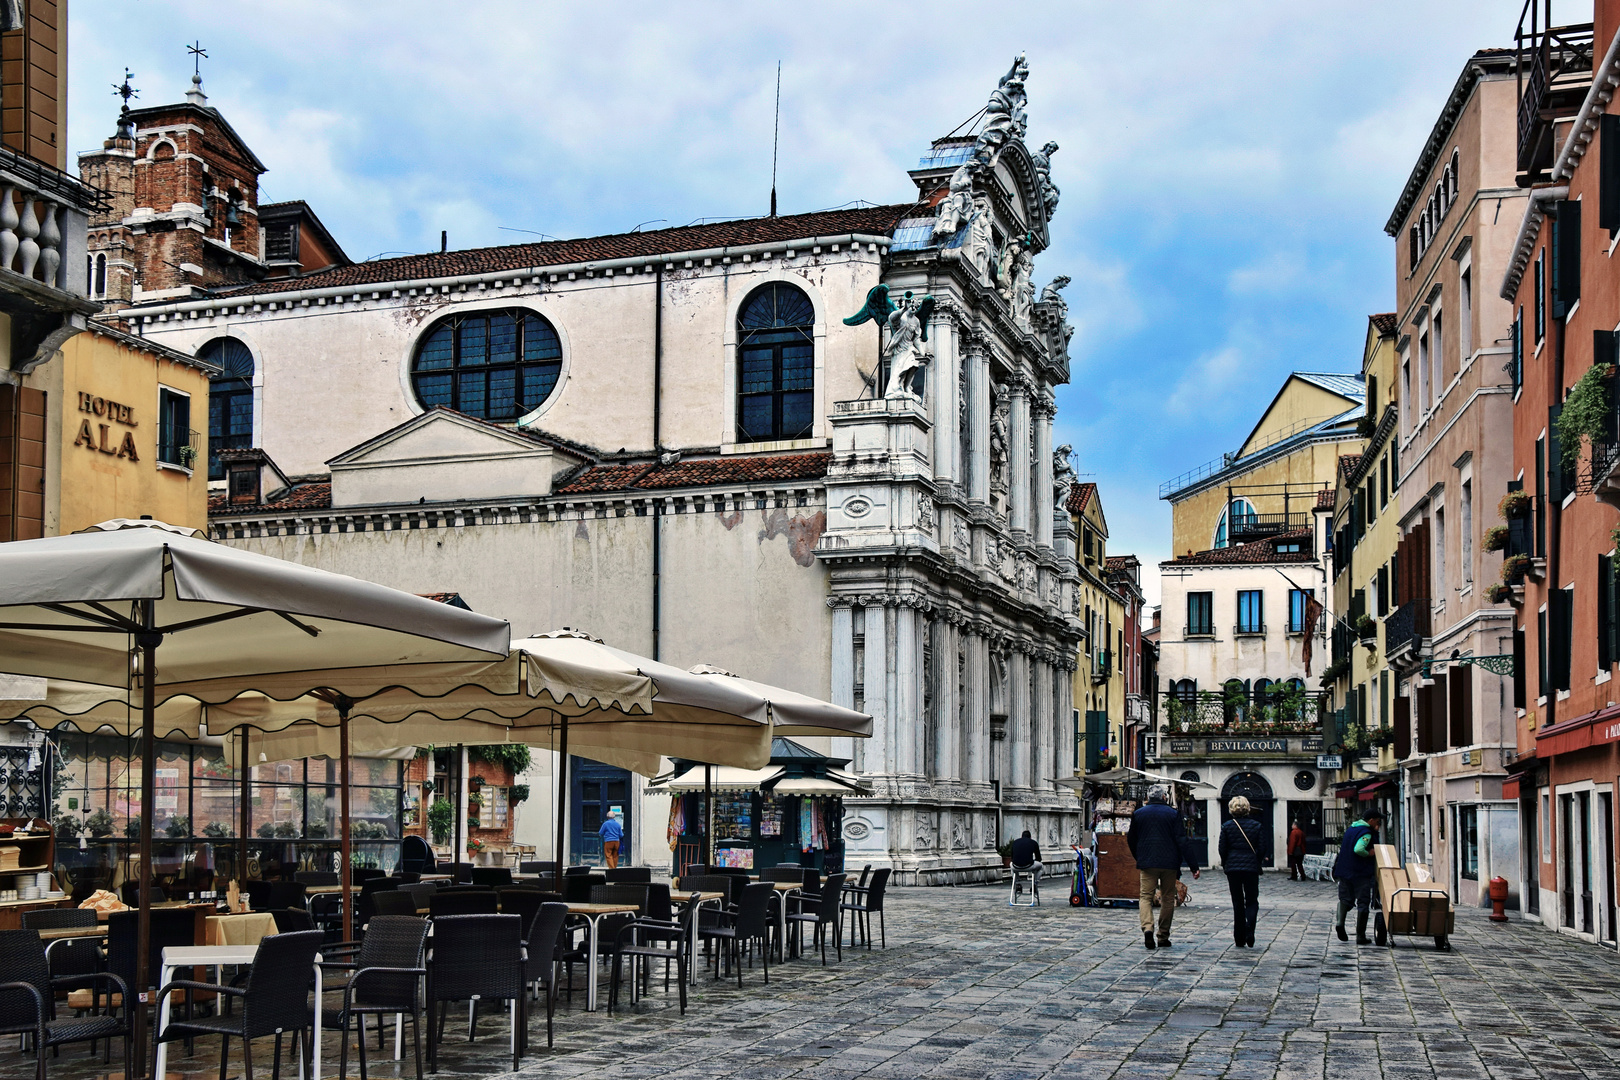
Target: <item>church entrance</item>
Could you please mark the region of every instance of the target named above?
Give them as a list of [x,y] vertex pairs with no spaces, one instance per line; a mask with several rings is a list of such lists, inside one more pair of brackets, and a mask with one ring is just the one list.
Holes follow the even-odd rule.
[[1223,823],[1231,817],[1227,807],[1231,799],[1240,796],[1247,798],[1252,806],[1252,816],[1264,826],[1265,843],[1260,852],[1262,865],[1268,867],[1274,866],[1274,825],[1273,821],[1274,801],[1273,791],[1268,781],[1260,774],[1251,772],[1239,772],[1230,776],[1223,785],[1220,803],[1221,819]]

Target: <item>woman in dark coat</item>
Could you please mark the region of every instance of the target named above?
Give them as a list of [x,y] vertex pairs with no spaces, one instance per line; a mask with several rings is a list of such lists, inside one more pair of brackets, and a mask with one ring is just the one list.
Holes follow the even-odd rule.
[[1233,933],[1236,946],[1254,947],[1258,904],[1258,885],[1262,867],[1261,852],[1265,843],[1264,826],[1251,816],[1251,805],[1245,797],[1237,796],[1230,800],[1228,807],[1230,817],[1221,828],[1218,849],[1227,878],[1234,911]]

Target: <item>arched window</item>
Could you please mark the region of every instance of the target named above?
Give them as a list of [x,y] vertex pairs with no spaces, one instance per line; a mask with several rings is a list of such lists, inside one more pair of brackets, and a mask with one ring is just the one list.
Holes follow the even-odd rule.
[[445,407],[483,419],[500,422],[513,422],[542,405],[554,392],[560,376],[562,352],[558,334],[543,317],[522,309],[452,315],[434,324],[420,342],[412,366],[412,386],[423,408]]
[[209,399],[209,479],[224,479],[224,473],[216,455],[220,450],[246,448],[252,445],[253,425],[253,385],[254,363],[251,353],[241,341],[231,338],[221,338],[206,344],[198,353],[198,357],[223,368],[220,373],[211,377]]
[[1223,685],[1223,720],[1229,725],[1246,721],[1249,708],[1249,686],[1245,680],[1229,679]]
[[1218,521],[1213,544],[1216,549],[1228,547],[1228,514],[1231,513],[1237,531],[1241,531],[1246,522],[1251,523],[1258,516],[1255,507],[1247,499],[1236,498],[1222,512]]
[[805,293],[789,284],[774,281],[757,289],[743,304],[738,320],[737,439],[742,442],[794,439],[810,436],[814,421],[814,308]]
[[106,272],[107,262],[105,254],[98,254],[95,261],[94,294],[95,298],[105,298],[107,276]]

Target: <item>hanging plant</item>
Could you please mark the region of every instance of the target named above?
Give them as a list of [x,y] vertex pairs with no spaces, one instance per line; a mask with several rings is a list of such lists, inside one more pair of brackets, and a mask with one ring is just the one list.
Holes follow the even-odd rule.
[[1505,550],[1509,541],[1509,528],[1504,525],[1496,525],[1485,530],[1482,543],[1483,549],[1489,552],[1496,552]]
[[1504,559],[1501,574],[1503,583],[1510,585],[1522,584],[1525,575],[1531,567],[1530,556],[1519,554]]
[[108,809],[102,808],[91,813],[86,820],[85,824],[91,837],[98,838],[110,836],[114,830],[114,820]]
[[1612,439],[1610,389],[1615,369],[1614,365],[1603,364],[1590,367],[1570,391],[1555,423],[1560,444],[1561,462],[1566,470],[1573,468],[1579,459],[1583,437],[1594,443]]
[[1356,628],[1358,637],[1363,640],[1374,639],[1376,635],[1376,622],[1372,616],[1364,614],[1357,619]]
[[1501,516],[1505,521],[1529,516],[1532,508],[1532,498],[1530,494],[1521,490],[1507,492],[1499,502],[1498,509]]
[[514,806],[528,800],[530,793],[530,786],[526,784],[515,784],[510,787],[509,792],[509,803]]
[[1512,588],[1504,583],[1492,583],[1485,588],[1485,596],[1492,604],[1500,604],[1508,601],[1512,596]]

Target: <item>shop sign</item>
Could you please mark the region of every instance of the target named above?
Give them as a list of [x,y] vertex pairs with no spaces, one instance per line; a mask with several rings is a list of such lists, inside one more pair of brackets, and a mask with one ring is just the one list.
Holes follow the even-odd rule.
[[1321,751],[1323,748],[1323,741],[1321,737],[1303,739],[1301,749],[1306,752],[1315,751]]
[[1288,744],[1286,739],[1209,739],[1207,743],[1207,753],[1287,753]]
[[[80,413],[89,414],[83,419],[73,444],[75,448],[82,446],[101,453],[134,462],[139,459],[132,431],[123,431],[121,441],[111,425],[116,424],[132,429],[138,427],[133,407],[84,392],[77,394]],[[103,419],[110,422],[98,422]]]
[[1171,739],[1169,743],[1170,753],[1176,754],[1193,753],[1193,740],[1189,739]]
[[1316,768],[1323,771],[1335,771],[1343,768],[1343,756],[1336,754],[1321,754],[1316,757]]

